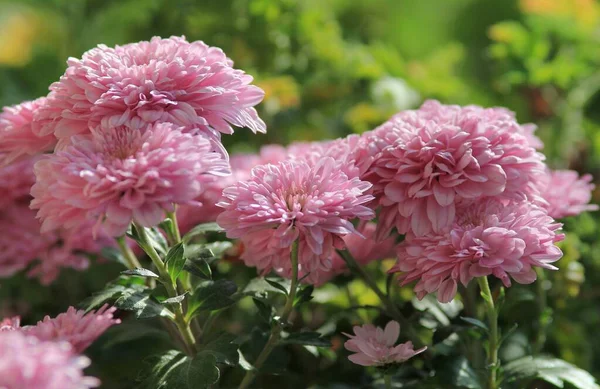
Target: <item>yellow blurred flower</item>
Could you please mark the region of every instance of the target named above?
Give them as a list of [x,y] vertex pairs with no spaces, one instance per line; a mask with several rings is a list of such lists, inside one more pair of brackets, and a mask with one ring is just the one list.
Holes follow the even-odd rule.
[[283,110],[299,106],[300,102],[300,92],[299,87],[294,78],[290,76],[280,76],[258,81],[257,85],[265,91],[264,105],[266,110],[273,114]]
[[525,13],[538,15],[555,16],[571,18],[578,22],[581,26],[588,27],[594,27],[599,23],[600,11],[598,4],[595,0],[520,0],[520,9]]
[[0,11],[3,15],[0,18],[0,64],[11,66],[25,66],[30,60],[32,55],[32,51],[36,38],[41,31],[42,18],[35,11],[25,8],[13,8]]
[[384,122],[393,113],[371,104],[365,103],[360,103],[355,105],[346,112],[344,116],[344,121],[354,132],[359,133],[369,130]]

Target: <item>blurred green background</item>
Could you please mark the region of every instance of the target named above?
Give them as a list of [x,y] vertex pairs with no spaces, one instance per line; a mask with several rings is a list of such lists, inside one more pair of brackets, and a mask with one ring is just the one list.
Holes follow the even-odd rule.
[[[221,48],[267,92],[259,109],[269,128],[267,136],[253,136],[241,129],[225,140],[232,151],[250,150],[262,143],[288,143],[293,140],[332,138],[373,128],[398,110],[417,107],[425,98],[436,98],[446,103],[506,106],[516,112],[519,121],[539,124],[538,134],[544,141],[549,164],[554,168],[569,168],[600,177],[600,31],[600,3],[590,0],[160,0],[25,0],[0,2],[0,102],[6,106],[47,94],[47,87],[64,72],[68,56],[80,57],[82,53],[98,44],[114,45],[148,39],[154,36],[184,35],[190,40],[200,40]],[[600,287],[600,246],[597,240],[599,217],[596,213],[566,220],[567,239],[563,245],[565,256],[557,265],[562,269],[538,284],[548,292],[550,335],[545,349],[600,376]],[[529,289],[516,287],[510,290],[517,302],[507,306],[506,321],[529,322],[536,303]],[[61,311],[66,302],[76,303],[80,295],[101,287],[104,281],[87,274],[82,279],[90,282],[78,295],[76,285],[65,291],[64,284],[53,287]],[[32,286],[28,296],[17,296],[33,307],[44,295],[39,286]],[[3,297],[11,296],[11,287],[3,289]]]

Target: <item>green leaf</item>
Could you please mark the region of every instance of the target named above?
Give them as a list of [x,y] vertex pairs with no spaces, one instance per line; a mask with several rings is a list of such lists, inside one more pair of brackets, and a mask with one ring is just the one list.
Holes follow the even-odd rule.
[[149,318],[157,316],[163,316],[167,317],[172,316],[172,313],[167,309],[151,295],[149,290],[138,291],[138,290],[129,289],[122,292],[120,297],[116,300],[115,305],[118,309],[133,311],[137,319]]
[[257,307],[260,318],[267,323],[270,323],[271,319],[272,311],[272,307],[265,302],[253,296],[252,300],[256,307]]
[[152,245],[157,251],[159,254],[164,256],[167,252],[169,247],[167,242],[164,236],[158,228],[154,227],[152,228],[146,228],[147,235],[149,240]]
[[233,247],[233,243],[229,241],[221,241],[217,242],[208,243],[204,246],[207,248],[211,251],[216,258],[221,258],[224,252]]
[[126,262],[120,250],[114,247],[106,246],[108,247],[103,247],[100,252],[101,257],[111,261],[119,263],[125,266],[126,266]]
[[331,347],[330,341],[322,337],[320,333],[316,332],[311,332],[307,331],[305,332],[301,332],[291,333],[280,341],[281,344],[292,344],[309,345],[319,347]]
[[201,224],[195,227],[183,236],[183,241],[187,243],[188,242],[195,237],[211,232],[220,232],[225,231],[215,222]]
[[109,349],[119,345],[143,339],[147,342],[155,343],[158,341],[170,342],[171,340],[167,333],[162,329],[154,326],[143,324],[145,322],[135,321],[127,321],[117,326],[111,327],[109,335],[101,345],[102,349]]
[[439,375],[440,381],[448,385],[447,387],[456,388],[482,389],[479,380],[479,378],[475,372],[469,364],[468,360],[463,356],[458,356],[454,355],[437,361],[440,365],[437,370]]
[[121,274],[129,276],[149,277],[150,278],[159,278],[159,276],[153,272],[147,269],[141,268],[137,268],[129,270],[128,270],[121,272]]
[[193,358],[186,357],[182,363],[176,365],[169,373],[165,381],[165,389],[207,389],[219,381],[220,376],[220,372],[217,366],[216,357],[211,353],[202,351]]
[[276,289],[280,291],[285,295],[288,295],[288,288],[287,288],[283,285],[277,281],[265,278],[265,280],[268,284],[272,286]]
[[167,389],[171,387],[167,385],[167,380],[175,369],[180,365],[186,361],[187,357],[177,350],[170,350],[162,355],[152,357],[149,362],[151,368],[144,372],[143,377],[146,377],[137,388],[139,389]]
[[486,324],[479,320],[474,318],[467,317],[463,317],[461,316],[460,318],[461,320],[474,326],[487,332],[489,331],[489,330]]
[[204,281],[198,285],[194,293],[189,301],[188,312],[188,317],[192,317],[193,315],[202,311],[211,311],[225,308],[237,302],[231,297],[237,290],[236,284],[228,280],[219,280],[217,281]]
[[189,260],[185,261],[184,270],[200,278],[210,280],[212,279],[212,271],[210,266],[205,259],[197,259]]
[[211,337],[211,340],[204,344],[200,347],[203,351],[211,353],[216,356],[217,363],[226,364],[230,366],[236,366],[239,362],[239,352],[238,354],[239,345],[233,341],[235,341],[237,336],[228,333],[222,333],[215,337]]
[[591,374],[563,360],[547,356],[539,356],[535,357],[527,356],[511,362],[504,366],[505,378],[506,382],[518,382],[523,386],[533,379],[540,379],[560,388],[565,388],[568,383],[578,389],[596,389],[600,388]]
[[187,292],[181,295],[166,299],[160,302],[163,304],[177,304],[182,302],[187,294]]
[[308,285],[302,289],[297,293],[296,300],[294,304],[296,306],[312,300],[313,298],[312,294],[314,290],[314,286],[312,285]]
[[95,293],[91,296],[80,303],[80,307],[87,312],[98,307],[102,305],[106,302],[117,298],[121,293],[127,289],[125,286],[121,285],[108,284],[105,288]]
[[172,281],[175,282],[177,278],[183,269],[186,261],[184,255],[184,245],[182,241],[174,246],[170,249],[166,256],[165,262],[167,269]]

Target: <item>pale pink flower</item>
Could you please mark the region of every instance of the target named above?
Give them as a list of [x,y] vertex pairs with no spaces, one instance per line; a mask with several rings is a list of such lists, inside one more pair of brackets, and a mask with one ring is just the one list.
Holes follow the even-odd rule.
[[266,127],[254,108],[264,97],[264,91],[250,84],[254,79],[242,71],[232,67],[233,63],[219,48],[211,47],[200,41],[187,42],[184,37],[173,37],[166,39],[155,37],[150,40],[111,48],[101,45],[83,54],[82,59],[69,58],[66,72],[59,81],[51,85],[51,95],[47,106],[41,114],[44,118],[50,118],[39,131],[42,135],[54,132],[59,139],[64,140],[76,134],[85,133],[103,123],[107,127],[125,126],[136,129],[144,129],[149,123],[168,122],[218,137],[219,133],[232,134],[232,126],[249,128],[254,132],[265,132]]
[[553,270],[558,269],[551,264],[562,257],[562,251],[554,244],[563,239],[564,235],[557,233],[562,225],[555,222],[542,208],[527,202],[512,203],[493,200],[485,200],[479,203],[460,204],[452,226],[439,233],[431,232],[423,236],[407,235],[405,240],[398,247],[398,262],[389,272],[401,272],[400,278],[402,286],[417,280],[415,291],[419,299],[430,293],[437,292],[437,297],[440,302],[450,302],[456,294],[458,282],[466,286],[473,278],[492,275],[500,279],[507,288],[511,285],[511,278],[522,284],[532,283],[536,278],[535,267]]
[[221,153],[211,151],[211,142],[202,136],[185,133],[168,123],[159,123],[141,131],[126,128],[104,129],[90,135],[73,137],[71,145],[39,161],[35,166],[37,181],[32,190],[32,208],[39,209],[38,216],[43,222],[42,231],[46,232],[60,227],[70,230],[79,228],[91,221],[104,226],[107,233],[113,236],[124,235],[132,220],[146,227],[155,226],[165,219],[165,212],[173,212],[173,204],[191,204],[202,193],[207,182],[218,176],[230,174],[228,163]]
[[1,321],[0,322],[0,332],[7,331],[12,331],[20,329],[20,318],[21,317],[17,316],[16,317],[6,318]]
[[553,171],[548,169],[540,179],[541,197],[548,203],[545,206],[550,216],[558,219],[569,216],[574,216],[587,211],[593,211],[598,210],[598,204],[589,204],[595,186],[592,182],[592,176],[588,174],[580,177],[577,172],[569,170],[559,170]]
[[29,334],[43,341],[65,341],[70,343],[76,353],[81,353],[86,349],[101,335],[109,328],[114,325],[118,324],[122,321],[113,318],[116,308],[103,305],[97,312],[91,311],[87,313],[82,310],[77,310],[73,307],[69,307],[67,311],[54,318],[47,316],[35,326],[24,327],[23,330]]
[[[375,236],[376,228],[376,224],[372,222],[360,222],[357,230],[362,236],[355,234],[346,235],[343,238],[346,249],[359,264],[366,265],[371,262],[388,258],[393,258],[395,255],[395,237],[391,236],[381,242],[376,241]],[[315,284],[320,285],[328,281],[335,276],[348,271],[345,261],[335,252],[332,259],[331,269],[328,271],[322,271],[318,273],[318,279]]]
[[328,157],[333,158],[336,164],[349,178],[359,177],[359,171],[355,161],[355,150],[361,141],[358,135],[353,134],[345,138],[308,143],[300,142],[292,143],[287,149],[288,159],[295,160],[304,160],[310,165],[316,165],[322,159]]
[[74,231],[56,230],[41,233],[41,223],[35,218],[35,212],[29,209],[28,200],[24,202],[16,202],[0,212],[0,266],[0,278],[9,277],[31,265],[28,275],[39,279],[42,284],[47,285],[54,281],[63,268],[72,268],[78,270],[85,270],[89,265],[89,260],[86,254],[99,254],[103,247],[111,246],[115,244],[106,237],[101,230],[98,234],[98,239],[93,238],[92,227],[89,223]]
[[37,159],[35,158],[25,158],[5,166],[0,166],[0,211],[9,207],[14,201],[29,201],[31,188],[35,181],[33,166]]
[[83,369],[90,365],[90,361],[87,357],[76,355],[69,344],[65,342],[44,342],[32,336],[28,336],[20,331],[5,331],[0,333],[0,388],[5,389],[86,389],[98,387],[100,383],[99,379],[84,376]]
[[198,204],[186,205],[178,207],[177,214],[178,221],[181,231],[184,232],[189,230],[198,224],[216,221],[218,215],[225,210],[217,205],[222,196],[223,189],[227,187],[248,179],[251,177],[251,170],[256,166],[269,163],[277,163],[288,158],[284,148],[279,145],[267,145],[260,148],[259,154],[236,154],[232,155],[229,161],[230,162],[232,174],[212,181],[207,183],[204,191],[196,200]]
[[508,120],[492,120],[477,110],[464,110],[457,113],[451,119],[437,120],[423,118],[419,111],[408,111],[397,115],[382,127],[365,139],[381,134],[380,141],[393,140],[388,146],[378,146],[375,153],[363,153],[361,165],[367,166],[360,176],[374,184],[374,193],[382,207],[380,217],[378,238],[385,237],[394,226],[402,235],[410,231],[418,235],[424,235],[431,231],[438,232],[451,225],[455,215],[455,202],[465,199],[470,200],[495,196],[518,200],[539,195],[536,181],[545,168],[543,155],[537,152],[517,129],[518,123]]
[[356,218],[368,220],[374,217],[373,211],[364,205],[372,200],[372,196],[363,194],[372,185],[357,178],[350,178],[336,167],[335,161],[329,157],[312,166],[304,161],[283,161],[276,165],[268,164],[254,168],[250,179],[226,188],[223,192],[224,199],[218,204],[226,210],[218,216],[217,222],[226,230],[228,238],[241,238],[245,248],[242,258],[247,264],[266,272],[272,269],[285,276],[290,276],[290,249],[294,240],[299,239],[299,267],[302,275],[330,269],[333,250],[344,247],[343,236],[357,233],[351,221]]
[[354,363],[363,366],[375,366],[379,367],[403,362],[425,351],[427,347],[415,350],[411,341],[396,345],[400,332],[400,326],[398,322],[394,321],[389,321],[384,329],[368,324],[361,326],[353,326],[354,335],[344,333],[349,339],[344,345],[346,349],[354,353],[347,358]]
[[51,151],[54,147],[57,141],[56,137],[52,134],[41,136],[36,135],[31,127],[34,120],[34,114],[46,104],[46,98],[40,98],[33,101],[27,101],[15,106],[5,107],[0,115],[0,166],[4,165],[24,156],[29,156],[44,152]]

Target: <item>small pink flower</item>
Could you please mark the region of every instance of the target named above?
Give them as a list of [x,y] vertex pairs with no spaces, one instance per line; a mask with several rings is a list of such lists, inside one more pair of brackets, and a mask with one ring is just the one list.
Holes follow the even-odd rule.
[[598,204],[589,204],[595,186],[592,182],[592,176],[588,174],[580,177],[577,172],[568,170],[559,170],[555,171],[547,170],[545,175],[542,177],[540,185],[542,198],[549,204],[546,207],[550,216],[558,219],[569,216],[574,216],[586,211],[593,211],[598,210]]
[[71,145],[39,161],[35,166],[37,181],[32,190],[32,209],[39,209],[38,216],[43,222],[42,231],[46,232],[60,227],[70,230],[76,229],[91,222],[104,226],[107,233],[113,236],[123,235],[133,220],[147,227],[155,226],[165,219],[165,211],[173,211],[173,204],[191,204],[204,190],[206,183],[216,177],[230,174],[229,165],[221,153],[213,152],[211,142],[202,136],[184,133],[167,122],[149,126],[143,131],[133,130],[128,128],[98,129],[91,135],[73,137]]
[[[442,118],[430,119],[431,113],[423,114],[420,110],[402,112],[365,138],[373,144],[383,143],[370,152],[364,152],[364,140],[357,156],[363,177],[374,184],[374,193],[382,207],[380,217],[378,238],[385,237],[394,226],[402,235],[410,231],[417,235],[424,235],[431,231],[438,232],[451,225],[456,215],[455,203],[463,199],[474,200],[484,197],[499,197],[518,200],[538,195],[537,178],[544,170],[543,155],[536,152],[520,129],[519,124],[507,117],[501,120],[486,114],[487,110],[479,109],[449,110],[441,109]],[[379,138],[379,143],[371,141],[374,136]],[[393,143],[385,145],[388,140]]]
[[81,353],[86,349],[101,335],[109,328],[114,325],[118,324],[122,321],[112,318],[116,308],[104,305],[96,312],[92,311],[88,313],[82,310],[77,310],[73,307],[69,307],[67,311],[58,315],[55,319],[47,316],[35,326],[24,327],[24,331],[33,336],[43,341],[65,341],[70,343],[75,353]]
[[272,269],[285,276],[290,276],[290,249],[294,240],[299,239],[300,269],[302,275],[331,269],[331,258],[334,248],[344,248],[343,236],[357,233],[351,221],[356,218],[368,220],[374,216],[373,211],[365,206],[373,197],[363,194],[370,188],[370,184],[356,178],[350,178],[339,169],[332,158],[324,158],[313,167],[304,161],[283,161],[276,165],[268,164],[254,168],[250,179],[229,187],[223,191],[224,198],[218,205],[226,210],[218,216],[217,222],[226,230],[228,238],[241,238],[245,248],[242,258],[247,264],[266,272]]
[[23,156],[29,156],[48,151],[53,149],[57,141],[56,137],[52,133],[44,136],[39,136],[33,131],[32,126],[34,119],[34,114],[46,104],[46,98],[40,98],[33,101],[27,101],[15,106],[5,107],[0,115],[0,166],[7,164]]
[[84,376],[83,369],[91,364],[87,357],[76,355],[68,343],[58,342],[44,342],[32,336],[28,336],[20,331],[6,331],[0,333],[0,388],[7,389],[86,389],[98,387],[100,383],[99,379]]
[[34,157],[32,158],[27,158],[17,161],[5,166],[0,166],[0,210],[7,209],[14,201],[29,201],[31,188],[35,181],[33,166],[37,159]]
[[551,264],[562,257],[562,251],[554,244],[563,239],[564,235],[557,233],[562,225],[555,222],[542,208],[527,202],[512,203],[493,200],[485,200],[481,202],[461,204],[457,210],[457,216],[451,227],[439,233],[431,232],[423,236],[407,235],[405,240],[398,247],[398,262],[389,272],[401,272],[400,278],[403,286],[417,280],[415,291],[419,299],[430,293],[437,292],[437,297],[440,302],[450,302],[457,292],[458,281],[466,286],[473,278],[492,275],[500,279],[507,288],[511,285],[511,278],[519,283],[526,284],[533,282],[536,278],[535,267],[553,270],[558,269]]
[[355,335],[347,334],[343,334],[350,338],[344,345],[346,349],[354,353],[347,358],[355,364],[363,366],[383,366],[397,363],[401,363],[425,351],[427,347],[415,350],[411,341],[394,346],[400,334],[400,326],[398,322],[394,321],[389,321],[384,329],[368,324],[361,326],[354,326],[353,330]]
[[7,331],[14,331],[20,329],[20,316],[10,318],[6,318],[1,321],[0,322],[0,332]]
[[173,37],[166,39],[155,37],[150,40],[112,48],[102,45],[83,54],[82,59],[69,58],[66,72],[59,81],[51,85],[51,93],[48,104],[40,115],[47,120],[39,130],[41,134],[53,133],[63,141],[76,134],[86,133],[100,124],[110,127],[125,126],[136,129],[143,129],[149,124],[164,122],[172,123],[177,127],[186,127],[218,138],[219,133],[232,134],[232,126],[249,128],[254,132],[265,132],[266,127],[254,108],[264,97],[264,91],[250,84],[254,79],[242,71],[232,67],[233,63],[219,48],[211,47],[200,41],[187,42],[184,37]]

